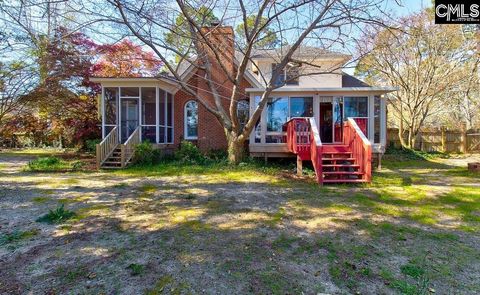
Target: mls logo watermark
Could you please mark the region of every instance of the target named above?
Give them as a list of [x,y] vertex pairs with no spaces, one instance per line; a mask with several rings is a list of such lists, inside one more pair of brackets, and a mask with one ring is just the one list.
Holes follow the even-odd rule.
[[480,23],[480,6],[478,0],[435,0],[435,24],[463,24]]

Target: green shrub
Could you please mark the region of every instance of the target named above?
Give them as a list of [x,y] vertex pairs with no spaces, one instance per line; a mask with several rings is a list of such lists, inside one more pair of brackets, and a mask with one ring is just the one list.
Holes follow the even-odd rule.
[[50,224],[56,224],[61,223],[67,220],[76,216],[76,213],[67,209],[65,209],[63,204],[62,204],[54,210],[50,210],[49,213],[46,214],[40,217],[35,221],[40,222],[44,222]]
[[101,139],[90,139],[85,141],[85,149],[87,152],[94,153],[96,152],[96,145],[100,143],[101,141]]
[[160,157],[160,150],[155,148],[152,143],[148,142],[150,141],[145,141],[135,146],[133,161],[136,164],[151,165],[159,161]]
[[200,164],[205,163],[206,159],[206,158],[194,144],[188,141],[182,141],[180,145],[180,147],[175,153],[175,159],[180,162],[184,163],[193,164]]
[[218,162],[226,161],[228,155],[226,150],[220,149],[216,150],[211,150],[207,153],[206,158],[213,161]]

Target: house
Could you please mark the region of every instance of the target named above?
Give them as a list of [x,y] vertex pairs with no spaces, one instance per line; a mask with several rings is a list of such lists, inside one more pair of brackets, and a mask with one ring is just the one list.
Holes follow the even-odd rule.
[[[396,89],[370,86],[342,71],[342,67],[351,57],[347,55],[305,46],[298,49],[293,56],[293,60],[275,82],[282,86],[274,90],[248,141],[248,153],[254,157],[297,157],[300,169],[303,160],[312,160],[319,182],[363,182],[370,181],[372,154],[380,155],[385,151],[386,137],[386,102],[383,95]],[[166,151],[173,151],[184,140],[192,141],[203,151],[225,149],[227,145],[223,128],[214,116],[193,96],[182,90],[177,80],[167,75],[157,77],[119,78],[91,78],[102,85],[101,109],[103,142],[97,147],[98,165],[106,168],[126,165],[131,157],[134,144],[148,140]],[[265,88],[265,81],[275,68],[278,59],[288,47],[282,49],[256,50],[252,53],[241,91],[243,95],[238,107],[239,115],[243,122],[253,113]],[[233,31],[231,27],[216,26],[204,29],[224,43],[223,54],[227,70],[234,71],[242,54],[235,51],[233,43]],[[211,96],[204,77],[193,64],[183,64],[180,77],[205,97]],[[233,88],[220,70],[214,68],[212,76],[220,94],[228,98]],[[316,73],[320,67],[326,72],[321,74]]]

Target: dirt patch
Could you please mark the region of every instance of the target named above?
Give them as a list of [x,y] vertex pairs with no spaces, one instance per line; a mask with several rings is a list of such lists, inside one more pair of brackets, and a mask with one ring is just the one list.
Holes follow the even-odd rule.
[[[4,157],[0,156],[0,265],[9,267],[0,267],[0,293],[15,294],[64,294],[68,293],[143,294],[301,294],[356,294],[385,294],[430,291],[434,289],[437,294],[472,294],[480,292],[480,269],[478,221],[480,193],[476,187],[469,185],[477,180],[463,174],[450,174],[450,159],[438,166],[427,168],[387,168],[374,176],[374,184],[367,186],[330,186],[319,188],[307,180],[293,176],[273,184],[268,177],[259,177],[247,182],[203,175],[143,176],[141,172],[128,176],[107,172],[71,173],[25,173],[20,169],[33,157],[21,155]],[[75,217],[58,224],[36,223],[37,218],[62,204],[76,213]]]

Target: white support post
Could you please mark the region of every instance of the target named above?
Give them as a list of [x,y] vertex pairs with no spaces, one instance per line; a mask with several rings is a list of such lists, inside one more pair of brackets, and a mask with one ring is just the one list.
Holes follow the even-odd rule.
[[316,124],[318,130],[320,127],[319,125],[320,121],[320,96],[317,94],[315,94],[313,98],[313,113]]
[[369,95],[368,98],[368,123],[367,127],[368,133],[368,138],[373,144],[374,140],[374,97],[373,95]]
[[387,116],[386,99],[383,95],[380,99],[380,142],[384,148],[385,146],[386,148],[387,141],[386,137],[387,129]]
[[104,103],[105,97],[105,90],[103,86],[102,85],[101,100],[100,104],[101,120],[101,129],[102,139],[105,138],[106,134],[105,133],[105,101]]
[[116,109],[116,115],[117,119],[116,126],[118,126],[117,130],[119,142],[121,143],[122,142],[121,133],[122,128],[121,123],[121,107],[120,102],[121,104],[121,98],[120,87],[118,87],[117,91],[118,94],[116,100],[117,100]]
[[138,126],[140,126],[139,131],[139,135],[140,141],[141,143],[142,135],[142,129],[141,127],[143,122],[142,121],[143,117],[142,119],[142,87],[140,87],[139,90],[138,108]]
[[155,111],[156,117],[156,128],[155,126],[156,132],[156,142],[158,145],[159,141],[159,105],[159,89],[158,87],[154,88],[156,89],[155,107],[156,107]]

